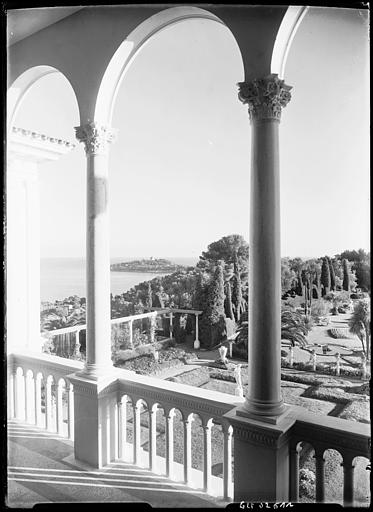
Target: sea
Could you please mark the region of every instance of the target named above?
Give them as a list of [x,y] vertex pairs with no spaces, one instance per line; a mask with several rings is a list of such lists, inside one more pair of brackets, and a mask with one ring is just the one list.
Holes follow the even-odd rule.
[[[40,286],[41,302],[47,301],[52,302],[66,298],[73,295],[81,297],[86,297],[86,262],[84,258],[42,258],[40,268]],[[138,284],[167,274],[145,272],[116,272],[110,271],[111,283],[111,293],[114,295],[122,294]],[[196,265],[198,258],[187,257],[166,257],[164,258],[176,264],[188,266]],[[142,259],[141,257],[127,258],[116,257],[111,259],[111,263],[115,263]]]

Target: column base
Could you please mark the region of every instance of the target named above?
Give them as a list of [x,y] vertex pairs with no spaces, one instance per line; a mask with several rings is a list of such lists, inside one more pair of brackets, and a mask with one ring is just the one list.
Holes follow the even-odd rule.
[[281,403],[283,402],[270,404],[254,403],[247,400],[241,406],[236,409],[237,416],[245,417],[259,421],[272,424],[277,425],[283,422],[286,418],[291,410],[291,406]]
[[194,342],[194,349],[198,350],[199,348],[200,350],[200,342],[197,338]]
[[86,363],[84,367],[81,371],[77,372],[76,375],[85,379],[96,381],[109,377],[115,373],[116,369],[111,363],[106,365],[97,365],[93,363]]

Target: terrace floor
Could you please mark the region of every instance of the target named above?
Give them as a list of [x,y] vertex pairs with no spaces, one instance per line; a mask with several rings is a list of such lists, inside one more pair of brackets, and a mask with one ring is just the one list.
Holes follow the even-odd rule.
[[8,425],[8,484],[7,505],[11,507],[24,508],[31,507],[37,503],[62,502],[129,502],[134,503],[146,502],[155,507],[184,507],[189,508],[224,507],[228,502],[209,496],[201,491],[188,488],[182,483],[174,482],[161,475],[152,474],[149,470],[136,467],[128,463],[120,462],[112,463],[101,470],[85,467],[75,461],[73,454],[73,443],[54,434],[17,421],[11,421]]

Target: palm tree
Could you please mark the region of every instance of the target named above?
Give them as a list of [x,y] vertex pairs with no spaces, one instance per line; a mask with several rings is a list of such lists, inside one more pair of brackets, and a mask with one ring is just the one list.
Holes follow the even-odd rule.
[[306,337],[310,329],[307,324],[303,315],[296,311],[287,308],[282,310],[281,315],[281,339],[289,340],[293,347],[297,344],[301,346],[306,346],[307,342]]
[[363,299],[365,300],[360,300],[355,304],[353,313],[349,321],[349,328],[350,332],[358,336],[362,344],[363,351],[368,361],[370,358],[370,299]]

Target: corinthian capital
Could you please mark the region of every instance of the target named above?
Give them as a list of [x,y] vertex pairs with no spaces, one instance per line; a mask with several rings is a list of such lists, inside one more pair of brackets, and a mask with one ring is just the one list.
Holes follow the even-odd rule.
[[248,109],[251,121],[270,120],[275,120],[280,121],[282,109],[290,101],[291,97],[290,91],[292,88],[284,83],[284,80],[280,80],[277,75],[272,74],[264,78],[256,79],[249,82],[242,82],[238,83],[239,90],[238,97],[244,104],[248,104]]
[[108,145],[115,140],[116,132],[108,126],[100,125],[94,122],[89,122],[88,124],[76,127],[75,126],[76,137],[79,142],[83,142],[85,146],[86,155],[102,154],[106,154],[108,150]]

